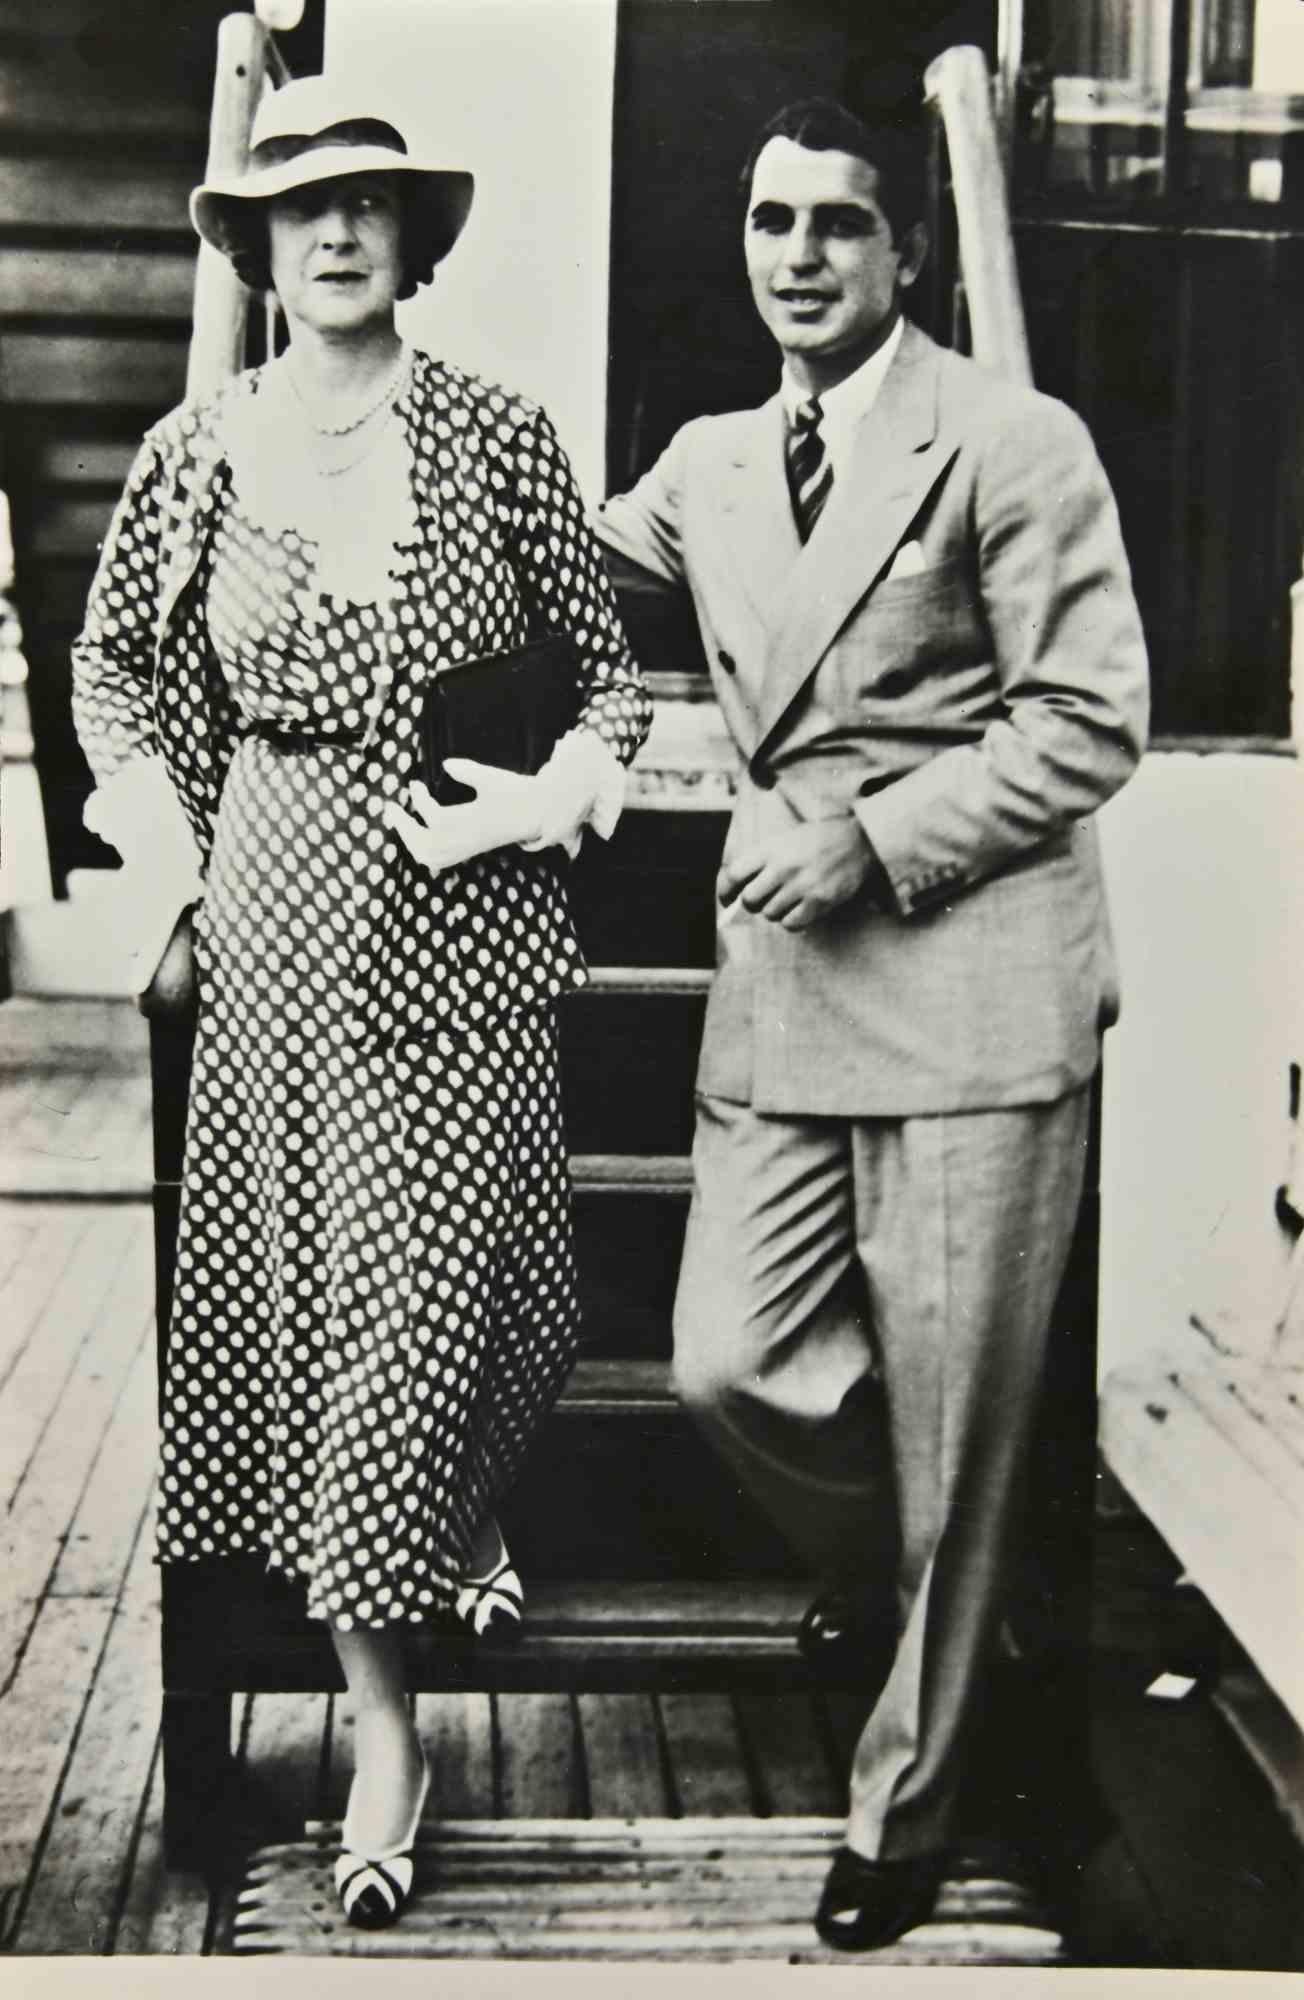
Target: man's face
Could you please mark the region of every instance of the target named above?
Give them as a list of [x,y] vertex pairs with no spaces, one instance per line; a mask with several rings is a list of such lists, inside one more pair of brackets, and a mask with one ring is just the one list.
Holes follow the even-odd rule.
[[830,387],[850,373],[884,338],[895,318],[898,285],[912,282],[922,259],[922,240],[916,231],[894,246],[891,228],[877,200],[878,172],[861,158],[838,150],[810,150],[778,136],[764,146],[754,169],[745,228],[745,251],[749,280],[759,313],[782,350],[796,378],[813,391]]

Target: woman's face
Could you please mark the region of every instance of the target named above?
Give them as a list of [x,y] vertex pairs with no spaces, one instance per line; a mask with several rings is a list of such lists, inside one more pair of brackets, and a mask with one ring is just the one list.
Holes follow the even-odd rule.
[[273,286],[292,328],[299,325],[323,334],[358,334],[390,321],[402,273],[400,200],[393,175],[381,172],[352,175],[316,183],[273,197],[269,203],[269,248]]

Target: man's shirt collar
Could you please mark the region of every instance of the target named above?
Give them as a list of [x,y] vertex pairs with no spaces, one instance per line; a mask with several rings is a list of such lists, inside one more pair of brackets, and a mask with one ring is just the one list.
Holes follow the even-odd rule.
[[[841,476],[850,452],[855,430],[876,399],[903,335],[904,317],[899,315],[895,326],[885,341],[867,360],[835,387],[818,395],[822,414],[820,430],[836,478]],[[808,400],[809,393],[794,382],[785,367],[780,386],[780,393],[787,419],[791,422],[799,405]]]

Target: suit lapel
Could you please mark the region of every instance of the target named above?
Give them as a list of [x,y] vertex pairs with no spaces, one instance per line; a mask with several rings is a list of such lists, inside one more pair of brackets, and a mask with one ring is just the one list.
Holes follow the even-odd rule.
[[836,483],[814,535],[784,579],[783,612],[772,630],[760,709],[758,747],[771,733],[861,599],[869,592],[952,452],[938,426],[938,353],[932,342],[907,323],[899,349],[873,405],[860,423],[848,468]]
[[794,568],[802,551],[792,512],[784,466],[784,421],[781,399],[776,395],[740,423],[735,444],[717,467],[714,512],[719,541],[728,552],[740,584],[767,629],[773,626]]

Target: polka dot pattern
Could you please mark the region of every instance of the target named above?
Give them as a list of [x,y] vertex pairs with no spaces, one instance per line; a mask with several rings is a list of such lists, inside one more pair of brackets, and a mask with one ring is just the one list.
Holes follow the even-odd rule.
[[[417,765],[418,720],[424,689],[440,666],[510,646],[551,628],[572,634],[582,663],[580,721],[628,763],[648,730],[651,706],[618,624],[612,593],[569,466],[546,416],[530,403],[418,352],[397,413],[408,449],[419,532],[415,544],[397,551],[387,650],[394,679],[382,705],[359,792],[354,946],[345,978],[350,1029],[358,1037],[481,1027],[509,1008],[545,1004],[585,978],[555,854],[497,853],[442,876],[437,893],[383,822],[384,804],[401,796]],[[161,750],[206,862],[241,721],[213,651],[207,587],[231,485],[222,447],[223,413],[233,399],[257,394],[259,371],[253,369],[210,402],[182,406],[148,434],[112,522],[73,659],[73,706],[79,734],[97,779],[109,777],[133,756]],[[314,631],[304,641],[305,664],[324,672],[332,648]]]
[[[508,850],[434,877],[410,862],[380,815],[412,775],[421,691],[442,663],[513,644],[548,624],[573,631],[586,666],[581,721],[628,759],[649,718],[563,455],[539,411],[420,356],[403,406],[419,532],[396,552],[390,605],[349,605],[315,594],[313,545],[293,533],[270,538],[244,518],[220,446],[220,403],[173,414],[147,441],[110,534],[75,659],[78,726],[98,775],[160,746],[208,863],[195,934],[201,986],[165,1399],[159,1549],[164,1561],[250,1551],[305,1581],[309,1614],[346,1629],[422,1619],[451,1596],[476,1525],[509,1483],[574,1354],[577,1320],[553,1001],[583,975],[557,861]],[[255,721],[312,731],[312,746],[288,748],[248,732]],[[380,690],[374,741],[349,744]],[[227,393],[256,394],[256,372]]]

